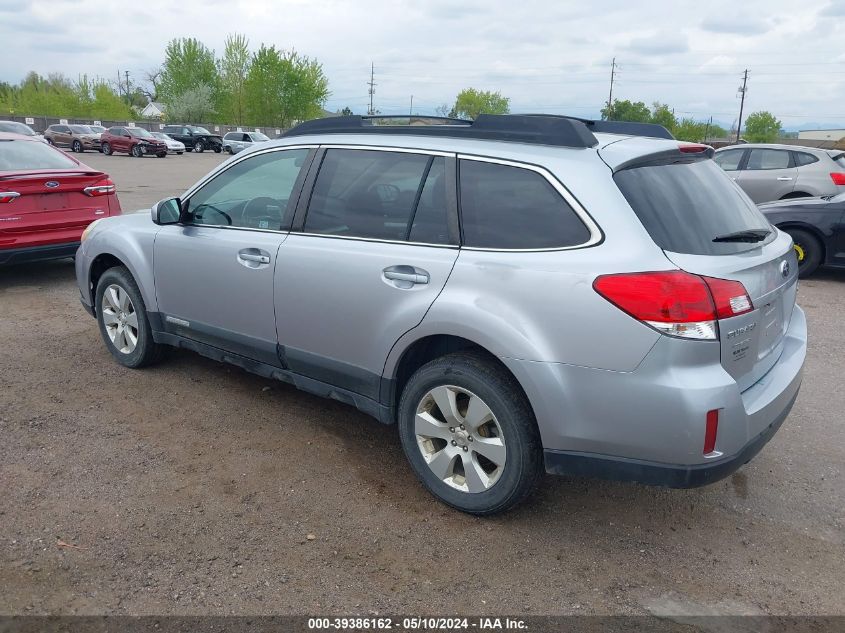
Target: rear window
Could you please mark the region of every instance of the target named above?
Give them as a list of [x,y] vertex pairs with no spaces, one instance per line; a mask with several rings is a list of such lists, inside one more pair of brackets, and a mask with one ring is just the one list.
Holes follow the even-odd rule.
[[39,141],[10,141],[0,140],[0,171],[8,171],[32,169],[65,169],[78,167],[77,163],[63,153]]
[[793,154],[795,165],[798,167],[808,165],[813,163],[818,162],[819,159],[815,156],[804,152],[794,152]]
[[833,160],[837,163],[837,165],[845,169],[845,153],[836,156],[832,156]]
[[[769,223],[753,203],[712,160],[700,160],[693,162],[653,165],[624,169],[614,175],[615,182],[656,244],[665,250],[685,254],[708,255],[734,254],[758,247],[765,242],[712,242],[715,237],[746,230],[772,229]],[[774,231],[767,239],[773,239]]]

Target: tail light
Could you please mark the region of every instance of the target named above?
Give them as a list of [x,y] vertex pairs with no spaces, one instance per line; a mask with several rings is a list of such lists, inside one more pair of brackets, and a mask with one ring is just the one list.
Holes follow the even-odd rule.
[[11,191],[4,192],[0,192],[0,204],[5,203],[10,203],[20,196],[20,193]]
[[115,185],[110,179],[101,180],[97,185],[90,186],[83,189],[83,191],[87,196],[95,197],[113,194],[115,193]]
[[598,276],[593,284],[595,291],[631,316],[668,335],[684,338],[704,340],[718,340],[717,320],[750,312],[754,307],[743,285],[739,282],[695,275],[682,271],[662,271],[655,272],[619,274]]
[[830,172],[830,176],[834,184],[842,186],[845,185],[845,173],[837,172]]
[[697,143],[680,143],[679,148],[680,152],[685,153],[703,153],[707,151],[713,149],[708,145]]

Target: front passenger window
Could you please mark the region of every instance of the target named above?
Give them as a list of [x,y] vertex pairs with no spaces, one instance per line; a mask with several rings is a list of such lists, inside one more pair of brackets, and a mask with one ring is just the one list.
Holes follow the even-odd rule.
[[297,149],[265,153],[240,161],[216,176],[187,200],[185,209],[192,225],[234,227],[271,230],[289,229],[294,207],[288,204],[296,182],[309,150]]

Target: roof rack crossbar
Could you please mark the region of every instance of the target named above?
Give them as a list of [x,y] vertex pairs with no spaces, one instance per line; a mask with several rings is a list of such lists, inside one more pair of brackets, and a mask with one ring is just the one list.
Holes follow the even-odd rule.
[[[285,137],[315,134],[353,134],[357,133],[395,135],[413,135],[507,141],[575,148],[589,148],[599,144],[593,132],[673,139],[672,135],[665,127],[654,124],[607,121],[596,121],[559,115],[533,114],[509,115],[495,115],[481,114],[474,121],[444,117],[396,115],[345,116],[317,119],[301,123],[284,134]],[[377,125],[380,119],[395,120],[440,121],[440,125]]]

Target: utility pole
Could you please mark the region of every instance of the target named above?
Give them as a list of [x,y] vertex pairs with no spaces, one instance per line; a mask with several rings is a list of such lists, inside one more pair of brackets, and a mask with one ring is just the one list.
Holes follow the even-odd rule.
[[615,56],[612,61],[611,75],[610,80],[610,87],[608,99],[607,104],[608,112],[609,114],[612,104],[612,97],[613,87],[615,76],[615,66],[616,68],[615,60]]
[[411,95],[410,100],[410,104],[409,117],[412,117],[413,115],[413,95]]
[[119,69],[117,71],[117,82],[118,96],[121,97],[122,95],[122,86],[121,73]]
[[742,85],[739,89],[741,96],[741,103],[738,122],[737,127],[736,142],[738,143],[740,139],[741,130],[745,96],[746,96],[747,88],[748,71],[746,68],[743,75],[743,81]]
[[369,83],[368,81],[369,89],[368,91],[370,100],[368,114],[372,116],[375,112],[373,104],[373,97],[375,93],[375,86],[377,85],[374,81],[374,65],[375,64],[371,63],[371,75]]
[[705,131],[704,139],[703,139],[705,143],[707,142],[709,135],[709,130],[712,124],[712,114],[709,118]]
[[130,102],[130,93],[129,74],[130,74],[128,70],[125,70],[126,86],[126,90],[127,104],[131,103]]

